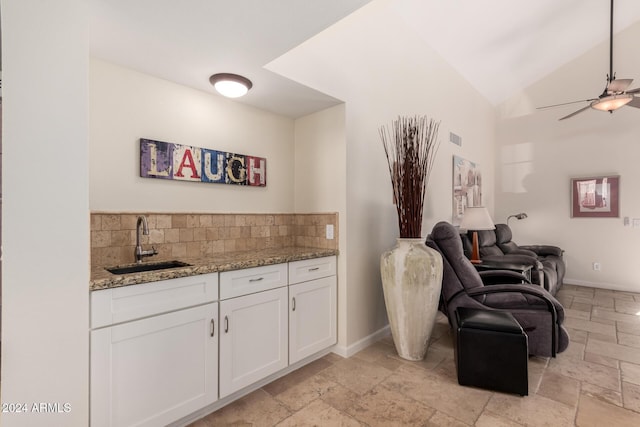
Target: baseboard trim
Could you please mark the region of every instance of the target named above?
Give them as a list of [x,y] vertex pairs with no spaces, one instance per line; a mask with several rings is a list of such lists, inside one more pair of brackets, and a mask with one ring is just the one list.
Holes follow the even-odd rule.
[[386,336],[390,335],[390,327],[387,323],[387,325],[377,331],[359,340],[353,344],[346,346],[337,345],[333,347],[332,352],[337,354],[345,358],[349,358],[350,357],[374,343],[378,341]]
[[563,279],[563,284],[572,285],[582,286],[587,287],[626,292],[637,292],[637,291],[626,288],[619,285],[611,284],[612,283],[593,282],[568,278]]

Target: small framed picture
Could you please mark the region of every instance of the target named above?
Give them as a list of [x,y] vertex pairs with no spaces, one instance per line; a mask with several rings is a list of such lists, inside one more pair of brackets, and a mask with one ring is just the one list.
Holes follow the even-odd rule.
[[601,176],[577,178],[571,178],[571,218],[586,217],[619,217],[619,186],[620,176],[615,175],[613,176]]

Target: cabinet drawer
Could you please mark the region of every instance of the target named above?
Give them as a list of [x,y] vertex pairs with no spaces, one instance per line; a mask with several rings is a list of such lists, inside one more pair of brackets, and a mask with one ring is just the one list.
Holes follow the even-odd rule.
[[95,291],[91,292],[91,328],[97,328],[189,307],[215,301],[218,299],[218,273],[206,274],[147,283],[117,288]]
[[336,256],[328,256],[330,257],[317,258],[291,262],[289,264],[289,284],[299,283],[324,277],[331,276],[336,274]]
[[287,264],[276,264],[271,265],[244,269],[224,272],[220,273],[220,297],[222,300],[263,291],[285,286],[287,285]]

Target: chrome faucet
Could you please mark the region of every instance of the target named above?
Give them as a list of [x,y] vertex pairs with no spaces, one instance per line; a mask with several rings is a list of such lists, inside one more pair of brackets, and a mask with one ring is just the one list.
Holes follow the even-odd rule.
[[136,263],[142,263],[144,257],[148,257],[153,256],[158,254],[157,250],[153,246],[151,250],[143,250],[142,246],[140,242],[140,234],[148,235],[149,233],[148,225],[146,217],[142,215],[137,218],[136,231],[136,245],[134,254],[135,254]]

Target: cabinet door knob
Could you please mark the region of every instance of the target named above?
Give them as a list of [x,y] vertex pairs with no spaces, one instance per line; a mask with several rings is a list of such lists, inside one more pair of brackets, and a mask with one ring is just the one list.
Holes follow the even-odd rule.
[[296,309],[296,300],[294,296],[292,299],[292,311],[295,311]]
[[225,333],[228,333],[229,327],[229,325],[228,316],[225,316]]
[[256,282],[261,281],[265,278],[262,277],[258,277],[260,278],[255,278],[249,279],[249,282]]
[[214,337],[215,333],[215,320],[213,319],[211,319],[210,325],[211,327],[210,332],[210,336],[213,337]]
[[320,270],[319,269],[319,267],[315,267],[313,268],[309,268],[308,270],[309,272],[314,271]]

